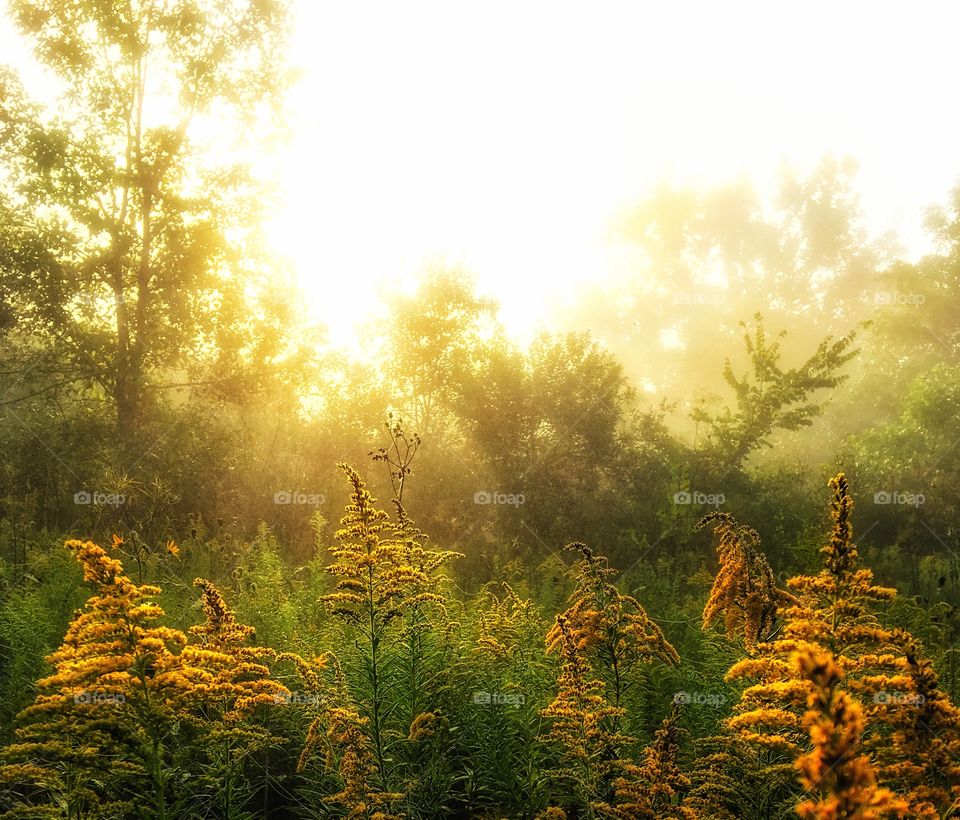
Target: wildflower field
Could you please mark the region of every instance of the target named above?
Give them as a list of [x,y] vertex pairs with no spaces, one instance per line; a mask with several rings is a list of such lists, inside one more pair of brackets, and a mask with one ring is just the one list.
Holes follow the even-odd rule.
[[0,817],[75,820],[444,820],[728,820],[960,819],[960,178],[954,84],[960,5],[931,0],[906,5],[730,2],[462,3],[434,0],[0,0]]

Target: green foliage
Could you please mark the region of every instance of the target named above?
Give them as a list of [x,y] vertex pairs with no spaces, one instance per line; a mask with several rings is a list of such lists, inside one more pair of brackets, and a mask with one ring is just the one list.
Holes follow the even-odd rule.
[[262,524],[255,538],[243,548],[243,553],[233,572],[233,587],[239,619],[256,627],[258,639],[265,645],[281,650],[294,649],[297,637],[295,608],[291,598],[291,586],[288,569],[281,560],[279,543],[266,526]]
[[5,739],[9,739],[14,716],[32,699],[35,682],[47,671],[45,657],[57,647],[74,610],[86,597],[76,565],[62,550],[51,550],[46,545],[40,549],[34,547],[27,552],[27,560],[17,585],[0,596],[0,721]]
[[276,332],[265,338],[244,314],[255,276],[256,242],[226,241],[227,234],[250,222],[257,201],[253,181],[244,168],[225,162],[216,163],[196,134],[211,117],[242,135],[240,125],[274,98],[285,80],[281,60],[287,24],[286,2],[231,4],[181,2],[159,6],[17,0],[11,6],[12,17],[40,60],[66,84],[58,110],[41,115],[9,73],[3,74],[4,127],[0,135],[0,215],[6,249],[0,260],[0,281],[13,306],[18,330],[12,339],[20,349],[30,349],[37,340],[50,346],[58,358],[58,384],[110,397],[122,443],[145,445],[141,429],[156,407],[157,388],[198,381],[224,383],[236,369],[275,354]]
[[752,372],[741,377],[736,376],[730,360],[726,360],[723,371],[724,380],[735,392],[736,410],[728,409],[715,417],[700,411],[694,419],[705,423],[710,444],[716,451],[716,462],[731,471],[737,469],[752,452],[762,446],[770,446],[769,436],[775,429],[794,430],[811,425],[822,411],[822,406],[809,401],[809,396],[816,391],[834,388],[848,378],[838,371],[858,353],[852,347],[854,336],[849,335],[835,341],[828,337],[800,367],[784,370],[780,364],[781,354],[779,341],[771,341],[764,328],[761,315],[757,313],[753,333],[745,333],[744,338]]
[[[723,677],[744,652],[739,642],[701,630],[701,615],[717,569],[716,556],[692,527],[709,509],[675,501],[679,490],[722,494],[718,506],[755,525],[778,585],[817,566],[820,488],[828,463],[850,462],[864,516],[860,549],[883,583],[903,593],[876,613],[883,630],[909,629],[933,660],[943,693],[960,696],[960,485],[954,449],[960,436],[960,191],[930,219],[937,251],[916,262],[898,261],[864,230],[851,160],[828,158],[804,177],[785,169],[775,196],[765,200],[743,180],[700,192],[663,186],[625,213],[618,232],[636,263],[625,277],[582,295],[571,315],[525,345],[511,338],[473,276],[453,266],[430,268],[415,288],[389,297],[367,333],[363,356],[335,349],[306,317],[288,272],[267,248],[260,226],[271,196],[242,158],[269,131],[288,77],[284,62],[291,7],[283,0],[118,3],[11,0],[11,18],[65,92],[54,107],[37,106],[14,71],[0,68],[0,738],[11,741],[14,716],[30,703],[85,594],[77,569],[54,544],[65,534],[95,538],[139,586],[156,585],[165,627],[186,636],[202,618],[192,579],[211,578],[255,634],[193,666],[194,683],[210,684],[228,655],[243,661],[236,685],[268,675],[301,698],[261,703],[237,722],[223,700],[197,699],[133,716],[152,805],[124,810],[130,787],[97,770],[88,787],[104,796],[85,816],[339,817],[351,815],[555,817],[561,803],[582,816],[650,811],[648,754],[677,789],[656,791],[652,810],[667,818],[687,806],[709,817],[785,817],[798,796],[789,760],[741,742],[722,728],[744,687]],[[575,665],[581,677],[580,717],[594,715],[591,771],[557,776],[570,760],[548,725],[573,698]],[[88,786],[78,778],[24,794],[20,769],[0,801],[54,796],[68,806]],[[543,640],[559,612],[576,640],[566,652],[547,653]],[[603,546],[605,557],[583,553],[571,576],[561,545],[578,539]],[[359,464],[370,453],[387,468],[366,482],[337,463]],[[875,492],[924,494],[916,506],[872,503]],[[723,600],[731,611],[749,599],[757,573]],[[118,505],[77,502],[84,490],[124,497]],[[764,611],[761,633],[776,633],[781,623]],[[494,492],[514,496],[515,504],[484,503]],[[279,502],[303,491],[310,504]],[[388,515],[373,495],[395,500]],[[346,506],[340,530],[327,525]],[[606,560],[625,571],[613,582]]]

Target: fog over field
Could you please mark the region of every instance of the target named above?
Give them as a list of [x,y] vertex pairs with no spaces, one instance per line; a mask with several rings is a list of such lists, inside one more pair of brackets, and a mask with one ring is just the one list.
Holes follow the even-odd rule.
[[6,0],[0,3],[0,818],[393,818],[702,818],[960,818],[960,192],[955,39],[960,13],[956,3],[338,3],[310,0]]

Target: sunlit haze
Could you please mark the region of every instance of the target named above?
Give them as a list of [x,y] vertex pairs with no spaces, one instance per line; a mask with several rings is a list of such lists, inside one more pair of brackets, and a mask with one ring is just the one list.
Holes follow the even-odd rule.
[[948,88],[956,74],[955,33],[960,25],[960,7],[947,3],[886,7],[869,4],[589,4],[299,3],[293,59],[305,72],[292,97],[295,136],[284,180],[286,199],[273,235],[295,259],[302,282],[336,338],[348,332],[364,282],[408,283],[432,256],[464,263],[502,304],[502,321],[515,333],[527,332],[544,318],[552,301],[573,298],[573,287],[608,274],[618,258],[605,240],[610,220],[622,205],[642,196],[658,178],[706,184],[748,174],[759,188],[769,184],[783,160],[806,169],[827,151],[858,159],[864,207],[877,231],[896,227],[910,249],[922,246],[921,215],[930,202],[942,199],[960,170]]
[[[291,258],[314,315],[329,327],[333,341],[347,344],[384,288],[410,289],[422,268],[436,260],[462,265],[476,274],[480,290],[501,302],[501,319],[511,333],[524,338],[545,321],[552,306],[577,299],[578,285],[626,270],[608,229],[620,208],[644,196],[658,180],[707,185],[746,176],[762,191],[769,190],[782,163],[806,170],[827,152],[852,156],[861,164],[857,185],[873,231],[895,230],[910,256],[927,248],[921,222],[925,208],[942,199],[960,172],[949,86],[956,76],[955,32],[960,29],[960,6],[949,2],[886,6],[865,3],[583,4],[320,3],[300,0],[290,58],[302,76],[288,97],[291,139],[281,160],[280,207],[268,230],[280,253]],[[24,51],[5,21],[0,48],[22,64]]]
[[483,818],[715,820],[960,817],[960,108],[960,2],[664,2],[265,0],[0,0],[0,90],[0,817],[202,820],[206,818]]

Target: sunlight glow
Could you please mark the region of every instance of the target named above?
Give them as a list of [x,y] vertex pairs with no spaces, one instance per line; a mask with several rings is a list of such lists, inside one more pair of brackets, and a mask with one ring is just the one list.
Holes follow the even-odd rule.
[[[603,278],[616,266],[616,250],[608,240],[609,221],[625,203],[640,197],[660,178],[707,184],[747,174],[760,189],[770,188],[781,162],[809,168],[826,152],[854,155],[862,165],[858,182],[871,223],[879,232],[899,223],[903,240],[912,251],[923,248],[922,211],[944,197],[960,170],[948,108],[938,98],[937,78],[950,77],[960,6],[943,3],[910,6],[910,17],[872,4],[772,6],[768,4],[581,4],[317,3],[300,0],[293,58],[304,73],[289,106],[294,137],[283,175],[284,205],[271,230],[278,247],[292,256],[310,301],[337,341],[347,342],[377,283],[409,283],[431,257],[444,256],[477,273],[481,290],[502,302],[502,319],[512,334],[526,336],[548,318],[550,305],[570,296],[573,286]],[[857,83],[856,91],[835,79],[842,75]],[[925,150],[913,151],[921,133]]]
[[[782,163],[806,170],[826,152],[852,155],[861,165],[857,182],[871,226],[878,233],[896,226],[910,256],[928,248],[920,221],[927,206],[943,199],[960,173],[951,106],[944,104],[942,85],[953,77],[954,34],[960,27],[960,5],[943,2],[912,4],[908,10],[864,3],[783,5],[752,3],[603,4],[493,3],[471,6],[438,2],[335,4],[298,0],[290,61],[302,74],[288,102],[290,141],[281,157],[263,157],[263,173],[277,176],[280,206],[267,231],[278,253],[291,259],[313,314],[330,328],[332,341],[349,345],[385,289],[410,290],[427,263],[440,258],[476,273],[480,292],[498,299],[506,329],[524,339],[550,320],[553,306],[577,299],[577,287],[623,271],[624,258],[610,236],[611,221],[626,204],[641,198],[660,180],[705,185],[747,176],[761,191],[770,191]],[[6,20],[0,29],[0,56],[21,67],[27,51]],[[42,98],[53,88],[49,78],[28,70],[30,89]]]

